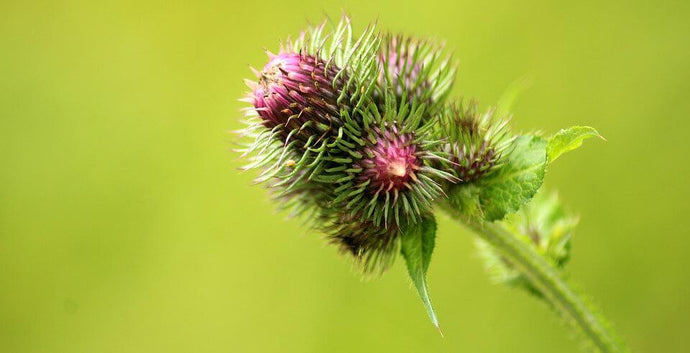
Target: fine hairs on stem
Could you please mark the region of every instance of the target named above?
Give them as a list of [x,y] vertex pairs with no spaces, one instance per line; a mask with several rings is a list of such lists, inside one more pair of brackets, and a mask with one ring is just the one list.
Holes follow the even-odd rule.
[[458,215],[452,207],[444,207],[447,213],[454,219],[464,224],[483,240],[489,243],[516,268],[519,273],[527,277],[530,284],[534,286],[560,315],[573,326],[583,332],[601,352],[630,352],[608,322],[591,303],[568,282],[560,271],[553,266],[528,243],[521,240],[519,235],[513,234],[505,228],[493,223],[464,222],[462,215]]

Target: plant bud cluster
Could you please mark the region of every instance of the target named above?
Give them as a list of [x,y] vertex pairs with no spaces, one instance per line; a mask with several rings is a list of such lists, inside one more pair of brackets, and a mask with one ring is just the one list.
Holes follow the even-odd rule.
[[328,23],[308,30],[297,39],[282,47],[278,54],[271,54],[262,70],[254,70],[258,80],[246,82],[251,90],[243,101],[252,105],[244,110],[248,127],[240,132],[249,141],[242,150],[249,162],[246,169],[261,169],[257,181],[267,182],[274,195],[296,214],[309,214],[308,221],[315,227],[327,233],[332,241],[358,260],[366,271],[384,270],[391,261],[396,250],[400,232],[431,213],[434,202],[444,198],[449,188],[478,180],[499,166],[506,143],[505,123],[492,118],[490,113],[479,115],[474,104],[467,110],[447,98],[454,79],[455,69],[440,47],[428,41],[401,35],[382,35],[369,26],[359,38],[353,38],[349,18],[344,18],[329,31],[325,30]]

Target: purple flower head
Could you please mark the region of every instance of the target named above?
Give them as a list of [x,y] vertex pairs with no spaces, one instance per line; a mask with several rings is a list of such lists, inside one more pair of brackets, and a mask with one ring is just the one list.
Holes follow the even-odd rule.
[[436,162],[439,169],[446,170],[465,183],[472,182],[483,177],[499,166],[510,143],[511,139],[507,137],[507,121],[495,118],[493,109],[481,114],[478,110],[476,102],[471,102],[465,107],[461,102],[457,103],[447,107],[441,118],[443,122],[442,134],[448,137],[448,142],[443,149],[450,163]]
[[455,67],[444,53],[443,46],[430,40],[400,35],[388,35],[383,42],[377,58],[379,65],[378,83],[379,89],[374,93],[381,108],[389,98],[394,98],[397,103],[422,104],[427,105],[427,118],[440,112],[454,80]]
[[417,180],[416,172],[420,169],[420,161],[416,154],[418,148],[412,141],[414,137],[410,134],[399,134],[397,129],[394,125],[384,130],[377,129],[376,143],[366,148],[365,152],[367,156],[360,161],[359,165],[363,170],[359,177],[362,182],[369,181],[369,189],[372,193],[387,192],[394,190],[411,189],[411,183]]
[[340,69],[332,64],[328,64],[316,56],[303,54],[285,52],[277,55],[270,55],[270,60],[259,74],[259,82],[253,88],[253,103],[265,126],[272,129],[279,127],[279,135],[283,140],[287,139],[291,132],[299,139],[306,140],[311,136],[321,137],[337,128],[341,125],[339,118],[340,110],[337,102],[340,92],[338,83],[344,82],[343,75],[336,79]]
[[428,74],[424,69],[425,65],[424,59],[427,54],[425,49],[428,49],[423,42],[418,42],[410,37],[396,36],[390,36],[387,41],[383,44],[382,49],[378,56],[378,59],[381,69],[378,80],[380,86],[390,88],[397,101],[400,102],[404,99],[408,103],[415,101],[429,105],[431,102],[431,95],[432,83]]
[[420,78],[420,74],[422,70],[422,64],[419,60],[415,60],[415,53],[417,50],[417,45],[409,38],[404,39],[400,36],[392,36],[384,47],[378,58],[382,64],[383,68],[379,77],[379,81],[383,84],[387,84],[391,86],[398,99],[402,99],[403,93],[410,100],[416,97],[422,97],[425,92],[430,86],[429,82],[424,78]]

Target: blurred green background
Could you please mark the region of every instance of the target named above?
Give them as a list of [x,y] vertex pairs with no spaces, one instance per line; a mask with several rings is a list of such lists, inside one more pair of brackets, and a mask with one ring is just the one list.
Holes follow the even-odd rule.
[[442,216],[430,277],[432,293],[446,336],[442,339],[430,324],[400,261],[382,279],[362,281],[349,262],[319,236],[276,213],[263,188],[250,186],[253,174],[239,174],[237,155],[231,152],[229,130],[238,128],[244,77],[252,76],[247,65],[262,66],[266,59],[262,48],[277,50],[279,40],[328,15],[350,12],[359,26],[378,18],[381,28],[445,39],[461,63],[455,93],[478,98],[485,106],[496,101],[512,81],[527,75],[533,82],[514,107],[516,129],[551,131],[582,123],[597,127],[609,142],[592,141],[553,164],[547,182],[582,219],[574,243],[571,276],[598,302],[636,352],[687,352],[686,336],[690,321],[690,232],[688,132],[690,125],[690,1],[575,1],[569,2],[397,1],[192,2],[2,1],[0,8],[0,352],[578,352],[582,347],[544,305],[522,292],[492,284],[483,271],[471,234]]

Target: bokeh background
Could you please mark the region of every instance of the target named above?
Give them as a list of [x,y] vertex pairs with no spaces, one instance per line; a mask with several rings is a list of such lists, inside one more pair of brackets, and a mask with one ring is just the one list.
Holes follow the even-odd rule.
[[461,63],[455,94],[478,98],[486,106],[495,103],[510,83],[527,76],[533,83],[514,106],[516,129],[554,132],[567,125],[595,125],[609,142],[593,141],[554,163],[546,181],[582,219],[574,243],[570,274],[604,310],[636,352],[687,352],[687,331],[690,326],[689,151],[687,139],[690,122],[690,1],[447,1],[443,2],[187,1],[2,1],[0,5],[0,352],[580,352],[581,346],[546,306],[522,292],[490,283],[476,254],[472,234],[442,217],[429,277],[432,293],[446,337],[442,339],[430,324],[400,261],[381,279],[362,281],[349,262],[319,236],[276,213],[263,188],[250,186],[253,175],[239,173],[237,155],[231,152],[229,130],[238,129],[244,78],[251,75],[248,65],[261,67],[266,60],[263,48],[277,50],[279,40],[328,15],[337,17],[343,9],[353,15],[357,26],[378,19],[381,28],[444,39]]

